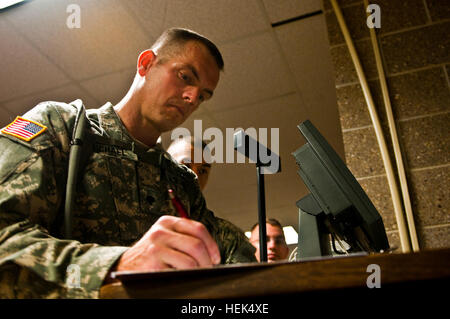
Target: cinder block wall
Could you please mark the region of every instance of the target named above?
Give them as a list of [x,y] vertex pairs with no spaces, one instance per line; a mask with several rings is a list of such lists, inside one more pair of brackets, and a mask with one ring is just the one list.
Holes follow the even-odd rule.
[[[376,31],[385,68],[389,91],[404,161],[420,248],[425,249],[450,247],[450,176],[450,79],[450,2],[443,0],[377,0],[368,2],[380,5],[381,11],[381,28]],[[322,0],[328,31],[331,54],[335,70],[335,82],[347,164],[382,215],[391,245],[398,246],[397,252],[401,251],[397,225],[386,176],[374,130],[357,76],[337,20],[329,0]],[[366,11],[362,0],[338,0],[368,80],[384,128],[387,141],[391,144],[387,126],[382,95],[368,28],[366,24]],[[396,161],[391,156],[394,167]]]

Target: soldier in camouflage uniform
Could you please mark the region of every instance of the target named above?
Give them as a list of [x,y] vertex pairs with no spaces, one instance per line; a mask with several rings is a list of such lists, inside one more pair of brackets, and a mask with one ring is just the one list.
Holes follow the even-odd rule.
[[[230,223],[215,217],[207,208],[195,175],[187,167],[175,163],[156,141],[160,134],[181,124],[202,102],[210,97],[217,84],[223,62],[216,48],[209,41],[190,31],[179,29],[164,33],[151,49],[143,52],[139,56],[135,80],[126,96],[115,107],[109,103],[100,108],[87,111],[88,125],[81,173],[78,177],[73,213],[73,230],[71,239],[62,239],[69,152],[78,111],[81,107],[81,100],[69,104],[50,102],[40,104],[2,130],[0,143],[0,298],[98,298],[100,286],[108,282],[109,272],[116,270],[158,270],[168,268],[187,268],[207,266],[215,264],[255,261],[253,248],[243,233]],[[168,193],[169,187],[173,190],[189,214],[190,219],[180,218],[171,203]],[[74,286],[68,269],[75,269],[79,270],[79,285]]]

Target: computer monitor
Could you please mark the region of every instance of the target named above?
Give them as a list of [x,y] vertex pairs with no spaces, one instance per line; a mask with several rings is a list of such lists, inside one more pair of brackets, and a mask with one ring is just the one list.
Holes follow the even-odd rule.
[[334,247],[335,241],[341,242],[341,246],[347,247],[344,253],[348,253],[365,251],[369,253],[389,250],[389,245],[382,218],[356,179],[338,155],[325,139],[309,120],[297,125],[307,143],[292,153],[299,167],[298,173],[311,193],[296,202],[299,212],[299,234],[297,260],[304,258],[330,255],[334,255],[333,248],[335,253],[343,253]]

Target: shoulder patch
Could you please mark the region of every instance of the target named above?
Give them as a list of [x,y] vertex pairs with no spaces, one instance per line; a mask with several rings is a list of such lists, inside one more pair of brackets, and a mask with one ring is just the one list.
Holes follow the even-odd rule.
[[43,125],[33,121],[24,119],[18,115],[15,120],[1,130],[2,133],[11,135],[16,137],[25,141],[30,141],[45,131],[47,127]]

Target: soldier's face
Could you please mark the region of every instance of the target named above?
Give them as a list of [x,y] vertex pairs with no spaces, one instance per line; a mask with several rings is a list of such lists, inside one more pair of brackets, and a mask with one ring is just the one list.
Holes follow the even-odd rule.
[[[283,230],[278,227],[272,225],[267,223],[266,225],[267,253],[267,262],[273,262],[278,260],[282,260],[287,258],[289,253],[289,249],[285,241]],[[250,241],[256,249],[255,256],[259,262],[260,261],[259,238],[259,226],[256,226],[254,230],[252,231]]]
[[[207,183],[211,167],[211,164],[207,163],[204,159],[202,153],[202,162],[195,162],[195,149],[190,142],[181,142],[170,146],[168,150],[167,150],[176,161],[187,166],[197,175],[200,188],[203,191]],[[201,148],[199,148],[198,151],[203,152]]]
[[[214,59],[206,48],[202,44],[193,41],[186,43],[181,54],[177,55],[162,63],[153,63],[146,74],[142,86],[143,93],[141,104],[141,115],[145,121],[148,121],[161,133],[172,129],[183,123],[189,116],[194,111],[198,108],[201,103],[211,98],[219,80],[219,75],[220,71]],[[158,62],[158,56],[155,61]]]

